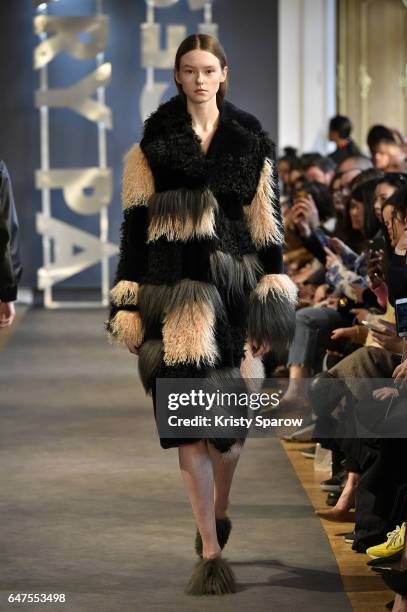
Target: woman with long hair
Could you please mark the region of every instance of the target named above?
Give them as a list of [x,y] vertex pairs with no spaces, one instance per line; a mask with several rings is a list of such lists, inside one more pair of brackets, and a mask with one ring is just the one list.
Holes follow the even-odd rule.
[[[209,35],[197,34],[184,39],[176,53],[174,75],[178,95],[161,105],[145,122],[143,139],[126,154],[123,178],[123,220],[120,259],[112,294],[112,307],[107,327],[111,336],[139,355],[139,370],[146,392],[151,393],[157,418],[156,380],[160,378],[199,378],[227,382],[237,377],[264,378],[261,356],[266,352],[286,350],[293,334],[296,287],[282,271],[282,252],[283,236],[280,215],[275,147],[256,118],[225,100],[228,68],[225,53],[217,40]],[[243,439],[215,438],[159,438],[162,448],[178,447],[179,463],[198,529],[195,543],[196,551],[200,558],[186,590],[192,594],[220,594],[237,590],[230,566],[220,555],[232,527],[227,513],[230,490]]]

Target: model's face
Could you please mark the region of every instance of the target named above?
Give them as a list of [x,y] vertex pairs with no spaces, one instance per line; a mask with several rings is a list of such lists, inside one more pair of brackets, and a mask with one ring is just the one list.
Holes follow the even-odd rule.
[[352,198],[349,210],[350,217],[352,228],[356,230],[362,231],[364,226],[364,207],[363,203],[356,200]]
[[374,207],[374,211],[377,218],[382,223],[382,213],[381,209],[383,204],[387,198],[391,196],[394,192],[396,188],[386,183],[381,183],[376,186],[375,192]]
[[406,220],[399,217],[400,216],[394,217],[394,207],[391,205],[386,205],[382,211],[383,221],[386,227],[392,247],[395,247],[401,238],[403,234],[404,229],[406,222]]
[[209,101],[215,96],[219,89],[220,84],[226,80],[227,68],[222,69],[218,58],[210,52],[197,49],[190,51],[182,56],[180,62],[180,70],[175,72],[176,81],[181,85],[185,94],[190,101],[195,104],[200,104]]

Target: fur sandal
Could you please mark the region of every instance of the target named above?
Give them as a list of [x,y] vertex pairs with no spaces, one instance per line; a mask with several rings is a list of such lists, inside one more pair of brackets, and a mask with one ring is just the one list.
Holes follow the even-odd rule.
[[[232,523],[229,517],[225,516],[224,518],[220,519],[216,519],[216,529],[218,542],[221,549],[223,549],[227,542],[232,528]],[[203,545],[201,535],[197,529],[195,540],[195,550],[198,556],[202,557],[203,549]]]
[[190,595],[221,595],[229,593],[235,593],[237,589],[235,577],[231,568],[225,559],[219,555],[209,559],[203,558],[197,562],[192,575],[186,587],[185,592]]

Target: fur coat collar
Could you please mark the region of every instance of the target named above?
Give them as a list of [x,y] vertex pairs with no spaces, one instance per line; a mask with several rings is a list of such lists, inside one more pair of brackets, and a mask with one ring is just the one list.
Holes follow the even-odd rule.
[[154,177],[156,191],[184,188],[209,188],[219,201],[234,206],[248,204],[254,196],[265,158],[274,158],[274,144],[263,130],[258,120],[250,114],[239,109],[226,99],[220,107],[219,124],[205,155],[202,149],[201,143],[192,126],[192,118],[180,96],[176,96],[161,105],[145,122],[144,134],[140,145],[147,159]]

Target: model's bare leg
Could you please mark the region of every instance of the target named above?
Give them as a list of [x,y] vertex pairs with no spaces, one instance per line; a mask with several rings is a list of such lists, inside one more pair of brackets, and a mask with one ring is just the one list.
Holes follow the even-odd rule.
[[213,464],[214,482],[214,498],[215,514],[217,519],[225,518],[229,504],[229,496],[234,473],[239,459],[239,455],[231,457],[227,457],[215,448],[212,444],[208,443],[209,454]]
[[214,504],[214,474],[212,461],[210,457],[206,440],[202,440],[198,442],[179,446],[179,463],[183,479],[185,483],[195,519],[197,525],[202,538],[203,548],[203,557],[208,558],[212,557],[221,552],[216,533],[215,513]]

